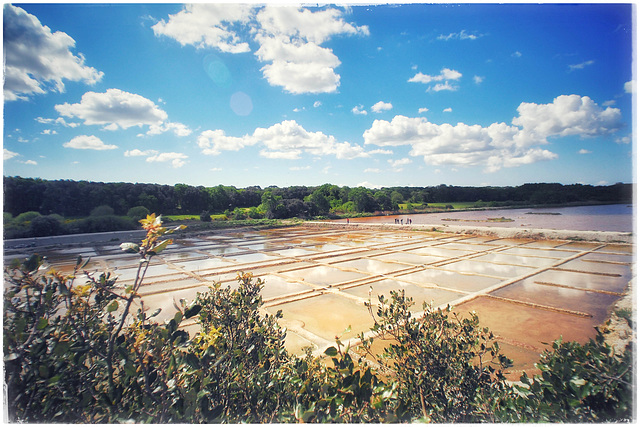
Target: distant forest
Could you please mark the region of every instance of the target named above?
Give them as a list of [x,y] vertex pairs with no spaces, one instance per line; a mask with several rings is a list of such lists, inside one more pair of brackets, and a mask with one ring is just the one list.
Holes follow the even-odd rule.
[[142,206],[151,212],[167,215],[234,212],[237,208],[253,208],[265,218],[314,217],[334,214],[378,212],[398,210],[398,204],[407,203],[423,206],[434,203],[478,202],[478,206],[504,206],[593,203],[632,203],[633,185],[620,183],[607,186],[597,186],[577,184],[534,183],[511,187],[466,187],[442,185],[427,187],[391,187],[372,190],[362,187],[353,188],[328,184],[315,187],[308,186],[274,187],[261,188],[257,186],[244,188],[220,185],[212,187],[194,186],[184,184],[168,185],[132,183],[110,183],[64,180],[50,180],[16,177],[4,177],[4,212],[14,216],[27,212],[37,212],[42,215],[59,215],[65,218],[75,218],[88,216],[99,206],[109,206],[115,215],[126,215],[133,208]]

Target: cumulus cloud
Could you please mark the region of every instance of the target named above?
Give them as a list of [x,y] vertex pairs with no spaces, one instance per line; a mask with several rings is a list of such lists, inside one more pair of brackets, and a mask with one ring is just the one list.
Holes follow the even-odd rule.
[[427,108],[419,108],[418,113],[420,114],[428,112],[430,110]]
[[408,80],[410,82],[424,83],[427,84],[436,81],[459,80],[462,76],[461,72],[447,68],[443,68],[439,75],[429,75],[418,72],[415,76]]
[[321,45],[335,35],[368,35],[369,31],[367,26],[358,27],[344,21],[341,10],[331,8],[314,12],[303,8],[266,6],[258,12],[256,18],[259,25],[255,39],[260,45],[256,55],[261,62],[269,62],[261,70],[271,85],[280,86],[290,93],[322,93],[335,92],[340,84],[340,76],[334,71],[341,63],[332,50]]
[[413,161],[408,158],[401,158],[403,159],[396,160],[392,160],[392,159],[388,160],[388,161],[392,168],[395,172],[400,172],[403,170],[403,166],[413,163]]
[[480,76],[475,75],[473,78],[475,84],[479,84],[483,82],[485,78],[486,77]]
[[91,135],[80,135],[75,137],[62,145],[67,148],[95,150],[99,151],[116,149],[119,148],[115,145],[110,145],[106,144],[99,138],[95,136]]
[[4,69],[4,96],[6,101],[25,100],[35,94],[43,94],[50,91],[64,92],[65,88],[64,80],[73,81],[80,81],[90,84],[94,84],[102,79],[103,73],[84,64],[86,58],[81,54],[74,55],[71,51],[75,45],[75,40],[66,33],[58,31],[54,32],[48,27],[42,25],[38,19],[21,8],[6,3],[3,10]]
[[170,162],[173,168],[178,168],[184,166],[186,163],[185,159],[189,157],[183,153],[169,152],[162,153],[152,149],[148,150],[133,149],[125,151],[124,156],[127,157],[146,157],[146,162]]
[[486,127],[461,123],[455,125],[430,123],[425,117],[411,118],[399,115],[389,121],[375,120],[370,129],[366,130],[363,134],[365,145],[390,146],[411,146],[410,156],[423,157],[426,164],[467,166],[482,165],[487,172],[494,172],[504,167],[514,167],[557,158],[557,154],[540,147],[548,143],[548,138],[574,135],[588,137],[610,134],[621,128],[620,111],[609,107],[604,110],[587,97],[571,95],[558,97],[550,104],[522,103],[518,108],[519,116],[512,120],[512,126],[505,123],[494,123]]
[[461,72],[444,67],[438,75],[429,75],[419,72],[407,81],[417,83],[430,84],[436,82],[436,84],[427,88],[428,92],[432,91],[437,92],[444,90],[454,91],[458,88],[451,85],[450,81],[458,81],[462,76]]
[[626,93],[635,93],[636,84],[634,79],[630,81],[625,83],[624,85],[624,89]]
[[3,161],[9,160],[10,159],[19,155],[18,153],[14,152],[11,151],[5,148],[3,148]]
[[366,115],[368,114],[366,110],[365,110],[363,105],[359,105],[352,108],[354,109],[351,110],[353,114],[360,115]]
[[450,107],[443,109],[443,112],[451,112],[453,111],[451,107]]
[[84,120],[84,125],[104,125],[104,129],[109,130],[126,129],[133,126],[159,126],[168,118],[167,113],[160,109],[155,103],[144,97],[117,89],[108,89],[105,93],[87,92],[82,97],[80,103],[72,104],[66,103],[55,106],[56,111],[63,116]]
[[622,127],[620,109],[609,107],[603,109],[587,96],[569,95],[563,95],[555,98],[552,104],[521,103],[518,108],[519,116],[513,119],[512,123],[517,126],[521,126],[525,132],[535,138],[546,142],[546,138],[554,136],[562,136],[579,135],[583,137],[603,135],[615,132]]
[[191,129],[187,126],[181,123],[173,122],[167,122],[162,124],[150,124],[149,131],[145,134],[150,135],[155,135],[164,133],[172,130],[174,134],[181,137],[188,136],[192,133]]
[[581,149],[577,152],[580,154],[591,154],[592,152],[592,151],[585,149]]
[[56,119],[50,119],[39,117],[38,116],[35,120],[40,123],[45,124],[59,124],[65,127],[69,127],[74,128],[80,125],[79,123],[73,123],[75,122],[67,123],[63,117],[60,117]]
[[256,128],[253,134],[240,137],[228,136],[221,130],[209,130],[202,132],[197,141],[204,155],[218,155],[225,151],[237,151],[249,146],[257,145],[261,147],[260,156],[271,159],[298,159],[305,153],[316,156],[332,155],[339,159],[349,159],[369,156],[361,146],[351,144],[347,142],[338,143],[333,136],[326,135],[321,132],[310,132],[305,129],[294,120],[286,120],[266,128]]
[[376,113],[379,113],[385,111],[391,110],[393,107],[391,103],[387,103],[382,101],[379,101],[371,107],[371,110]]
[[174,15],[169,15],[168,21],[162,20],[152,26],[155,36],[166,36],[174,39],[182,45],[192,45],[198,48],[216,48],[223,52],[234,53],[250,52],[249,44],[242,40],[236,32],[236,24],[245,24],[250,20],[252,12],[252,6],[244,4],[190,4],[184,6],[183,10]]
[[267,128],[257,128],[252,135],[254,141],[267,147],[261,151],[261,155],[268,158],[299,158],[303,151],[316,156],[334,155],[339,159],[351,159],[357,157],[366,157],[367,155],[361,146],[352,145],[347,142],[338,143],[334,137],[320,132],[309,132],[296,122],[292,120],[287,120]]
[[124,156],[127,157],[152,156],[158,153],[156,150],[147,150],[143,151],[139,149],[132,149],[134,150],[129,150],[125,151]]
[[243,137],[237,137],[227,136],[223,130],[206,130],[200,134],[200,135],[197,139],[198,146],[202,149],[202,153],[208,155],[218,155],[222,153],[222,151],[237,151],[249,145],[252,145],[256,142],[251,138],[247,136]]
[[186,163],[185,159],[189,157],[183,153],[171,152],[166,152],[164,153],[157,153],[147,157],[146,162],[170,162],[173,168],[178,168],[184,166]]
[[340,84],[340,76],[335,71],[341,62],[331,49],[320,46],[336,35],[369,35],[367,26],[356,26],[343,20],[344,12],[334,8],[315,11],[298,7],[196,4],[185,6],[181,12],[159,22],[152,27],[156,35],[169,36],[184,45],[193,45],[199,48],[212,47],[225,52],[236,53],[249,52],[251,48],[247,40],[251,37],[259,46],[255,54],[259,61],[267,63],[260,69],[270,85],[282,87],[286,91],[292,93],[320,93],[335,92]]

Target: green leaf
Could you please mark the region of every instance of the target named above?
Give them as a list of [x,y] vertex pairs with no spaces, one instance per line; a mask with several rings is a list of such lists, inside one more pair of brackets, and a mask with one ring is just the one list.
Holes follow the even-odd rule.
[[117,300],[113,300],[107,307],[107,312],[112,312],[117,310],[119,305]]
[[172,241],[171,239],[167,239],[169,240],[165,240],[159,244],[152,248],[150,252],[153,253],[158,254],[164,250]]
[[38,330],[42,330],[48,326],[48,320],[45,318],[40,318],[38,321],[36,328]]
[[202,307],[201,305],[197,304],[196,304],[186,309],[184,313],[184,318],[187,319],[192,317],[196,315],[201,311]]
[[131,253],[138,253],[140,249],[139,245],[132,243],[123,243],[119,246],[124,252]]
[[334,357],[337,356],[338,352],[336,348],[332,346],[328,348],[327,348],[324,353],[328,356],[330,357]]

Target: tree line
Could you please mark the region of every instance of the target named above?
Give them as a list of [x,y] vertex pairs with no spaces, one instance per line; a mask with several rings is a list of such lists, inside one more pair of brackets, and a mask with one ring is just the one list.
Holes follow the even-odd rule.
[[328,184],[317,186],[268,187],[263,189],[258,186],[242,188],[220,185],[212,187],[194,186],[184,184],[168,185],[137,183],[111,183],[65,180],[45,180],[37,178],[4,177],[4,212],[14,216],[31,211],[46,215],[56,214],[68,218],[89,216],[96,207],[105,205],[111,207],[115,215],[126,215],[130,209],[141,206],[153,212],[169,215],[182,214],[221,213],[239,208],[261,207],[262,213],[266,218],[311,217],[336,213],[360,213],[397,210],[399,204],[410,203],[423,206],[433,203],[478,202],[479,206],[499,206],[533,204],[600,203],[631,203],[633,191],[631,184],[618,183],[606,186],[596,186],[579,184],[567,185],[552,183],[532,183],[511,187],[469,187],[442,185],[426,187],[387,187],[375,190],[362,187],[351,187]]

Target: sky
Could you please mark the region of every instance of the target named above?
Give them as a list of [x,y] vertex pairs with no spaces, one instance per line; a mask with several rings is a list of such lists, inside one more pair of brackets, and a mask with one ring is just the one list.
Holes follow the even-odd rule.
[[455,185],[468,186],[514,186],[536,182],[603,185],[634,182],[634,100],[635,96],[633,4],[381,4],[313,7],[267,4],[3,4],[4,80],[3,127],[3,175],[93,181],[249,187],[338,185],[371,187]]

